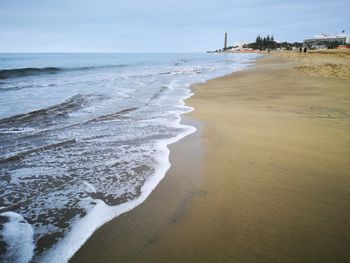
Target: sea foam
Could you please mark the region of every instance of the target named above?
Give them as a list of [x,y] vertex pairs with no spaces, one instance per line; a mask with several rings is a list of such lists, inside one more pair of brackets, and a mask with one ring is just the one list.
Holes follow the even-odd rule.
[[1,234],[2,241],[6,244],[5,249],[5,254],[1,258],[3,263],[26,263],[30,261],[33,255],[34,248],[33,233],[33,228],[21,215],[14,212],[5,212],[0,214],[0,217],[5,218],[8,220],[3,226]]
[[[184,129],[182,133],[168,140],[161,140],[157,142],[155,159],[157,162],[157,166],[153,175],[146,181],[142,187],[140,196],[133,200],[116,206],[109,206],[104,202],[100,200],[93,200],[96,204],[87,216],[75,222],[72,227],[70,232],[51,249],[44,254],[40,259],[41,262],[54,263],[62,263],[67,262],[98,228],[109,221],[118,216],[131,210],[142,203],[143,203],[164,177],[171,165],[169,161],[170,152],[168,146],[195,132],[196,128],[191,126],[180,124],[181,119],[179,116],[174,126]],[[190,107],[184,107],[189,112],[194,109]]]

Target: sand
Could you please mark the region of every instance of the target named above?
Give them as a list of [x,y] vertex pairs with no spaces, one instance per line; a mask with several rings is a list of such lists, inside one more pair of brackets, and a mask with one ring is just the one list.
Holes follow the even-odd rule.
[[183,120],[197,127],[198,132],[171,146],[171,167],[165,178],[142,205],[107,224],[97,231],[75,256],[71,262],[348,262],[350,257],[350,107],[349,52],[342,52],[299,54],[290,52],[270,55],[256,61],[254,68],[211,81],[194,87],[195,95],[186,102],[196,110]]

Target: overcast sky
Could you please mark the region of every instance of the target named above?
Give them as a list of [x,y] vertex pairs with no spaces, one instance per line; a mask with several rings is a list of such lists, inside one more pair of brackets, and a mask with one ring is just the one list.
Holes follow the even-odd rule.
[[0,52],[133,52],[204,51],[223,47],[224,32],[227,31],[229,43],[245,41],[254,41],[257,35],[274,35],[276,40],[299,41],[319,33],[339,33],[343,30],[350,34],[350,0],[325,0],[309,1],[294,0],[290,1],[276,0],[203,0],[199,1],[189,0],[39,0],[0,0]]

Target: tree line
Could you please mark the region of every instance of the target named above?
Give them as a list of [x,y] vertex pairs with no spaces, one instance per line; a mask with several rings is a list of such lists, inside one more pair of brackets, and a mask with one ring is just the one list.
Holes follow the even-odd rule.
[[273,34],[270,38],[269,34],[267,37],[262,37],[259,35],[258,35],[255,42],[248,44],[249,49],[250,48],[262,50],[271,49],[275,49],[277,44],[274,39],[274,38]]
[[276,42],[273,35],[268,35],[265,37],[261,37],[259,34],[256,38],[256,41],[252,43],[246,45],[246,47],[251,48],[258,50],[272,50],[278,48],[283,48],[288,50],[293,48],[294,47],[298,48],[302,46],[303,44],[298,42],[290,43],[286,42],[278,43]]

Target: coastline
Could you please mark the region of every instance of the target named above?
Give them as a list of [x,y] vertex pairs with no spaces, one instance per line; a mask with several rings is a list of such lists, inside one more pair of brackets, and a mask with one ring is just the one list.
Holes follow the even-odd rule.
[[[192,108],[185,105],[184,100],[192,95],[191,84],[198,83],[247,67],[257,55],[233,55],[215,56],[202,53],[192,53],[180,54],[166,53],[168,54],[144,54],[142,58],[148,58],[140,64],[131,62],[141,60],[133,54],[116,54],[105,55],[74,56],[75,71],[70,80],[71,69],[65,72],[64,55],[45,54],[45,58],[33,53],[33,68],[25,78],[12,77],[3,82],[3,88],[15,82],[23,96],[19,96],[19,101],[26,98],[29,93],[41,90],[28,105],[27,109],[19,109],[24,113],[4,119],[2,124],[9,133],[1,153],[4,157],[5,179],[8,180],[7,171],[11,174],[11,179],[3,193],[4,200],[16,206],[6,208],[19,215],[1,214],[5,234],[9,222],[22,215],[33,228],[33,234],[26,235],[34,245],[32,261],[41,262],[67,262],[100,226],[142,203],[163,178],[170,165],[168,144],[174,143],[196,129],[192,126],[185,126],[180,124],[182,114],[189,112]],[[16,248],[10,244],[11,238],[4,235],[1,255],[5,259],[14,262],[19,250],[30,250],[19,244]],[[34,64],[44,62],[48,66],[57,64],[64,72],[45,74]],[[96,86],[82,85],[66,93],[61,90],[59,83],[89,83],[96,80]],[[3,95],[3,103],[11,113],[11,105],[18,105],[13,100],[8,101]],[[97,58],[101,66],[86,69],[90,62]],[[27,83],[32,79],[39,84],[32,90],[27,88]],[[12,193],[25,196],[26,202],[17,202]],[[44,191],[37,191],[36,187],[42,188],[44,177],[46,186]],[[52,106],[43,107],[35,101],[39,100]],[[118,79],[122,79],[119,89],[113,83]],[[117,68],[106,66],[114,60]],[[11,96],[18,91],[11,89],[7,95]],[[14,68],[15,73],[22,72],[22,68]],[[18,59],[25,61],[26,56],[19,55]],[[24,142],[17,147],[18,137]],[[16,60],[15,56],[9,56],[9,61]],[[62,89],[69,89],[66,84],[62,84]],[[41,175],[31,177],[28,173]],[[54,100],[44,99],[48,95]],[[119,68],[122,63],[126,67]],[[8,159],[8,153],[12,153]]]
[[152,256],[154,249],[161,254],[156,261],[163,262],[171,261],[172,255],[168,255],[165,249],[158,247],[166,238],[170,230],[186,217],[188,207],[193,199],[205,197],[206,191],[199,188],[200,178],[200,172],[202,164],[203,150],[200,141],[200,137],[202,132],[201,123],[184,115],[181,123],[195,127],[197,131],[191,134],[174,144],[169,145],[171,166],[163,179],[145,201],[135,208],[126,213],[121,215],[99,228],[71,259],[70,262],[138,262],[146,260],[144,254],[148,255],[150,261],[153,261]]
[[347,223],[350,219],[350,180],[348,176],[350,155],[348,150],[349,140],[349,90],[349,80],[327,75],[314,75],[309,66],[301,68],[299,59],[271,56],[257,60],[255,69],[249,69],[194,86],[195,95],[185,102],[196,109],[183,120],[197,127],[197,132],[170,146],[171,151],[170,158],[172,165],[166,176],[145,202],[136,208],[101,227],[77,253],[70,262],[258,262],[341,262],[350,257],[347,246],[350,240]]

